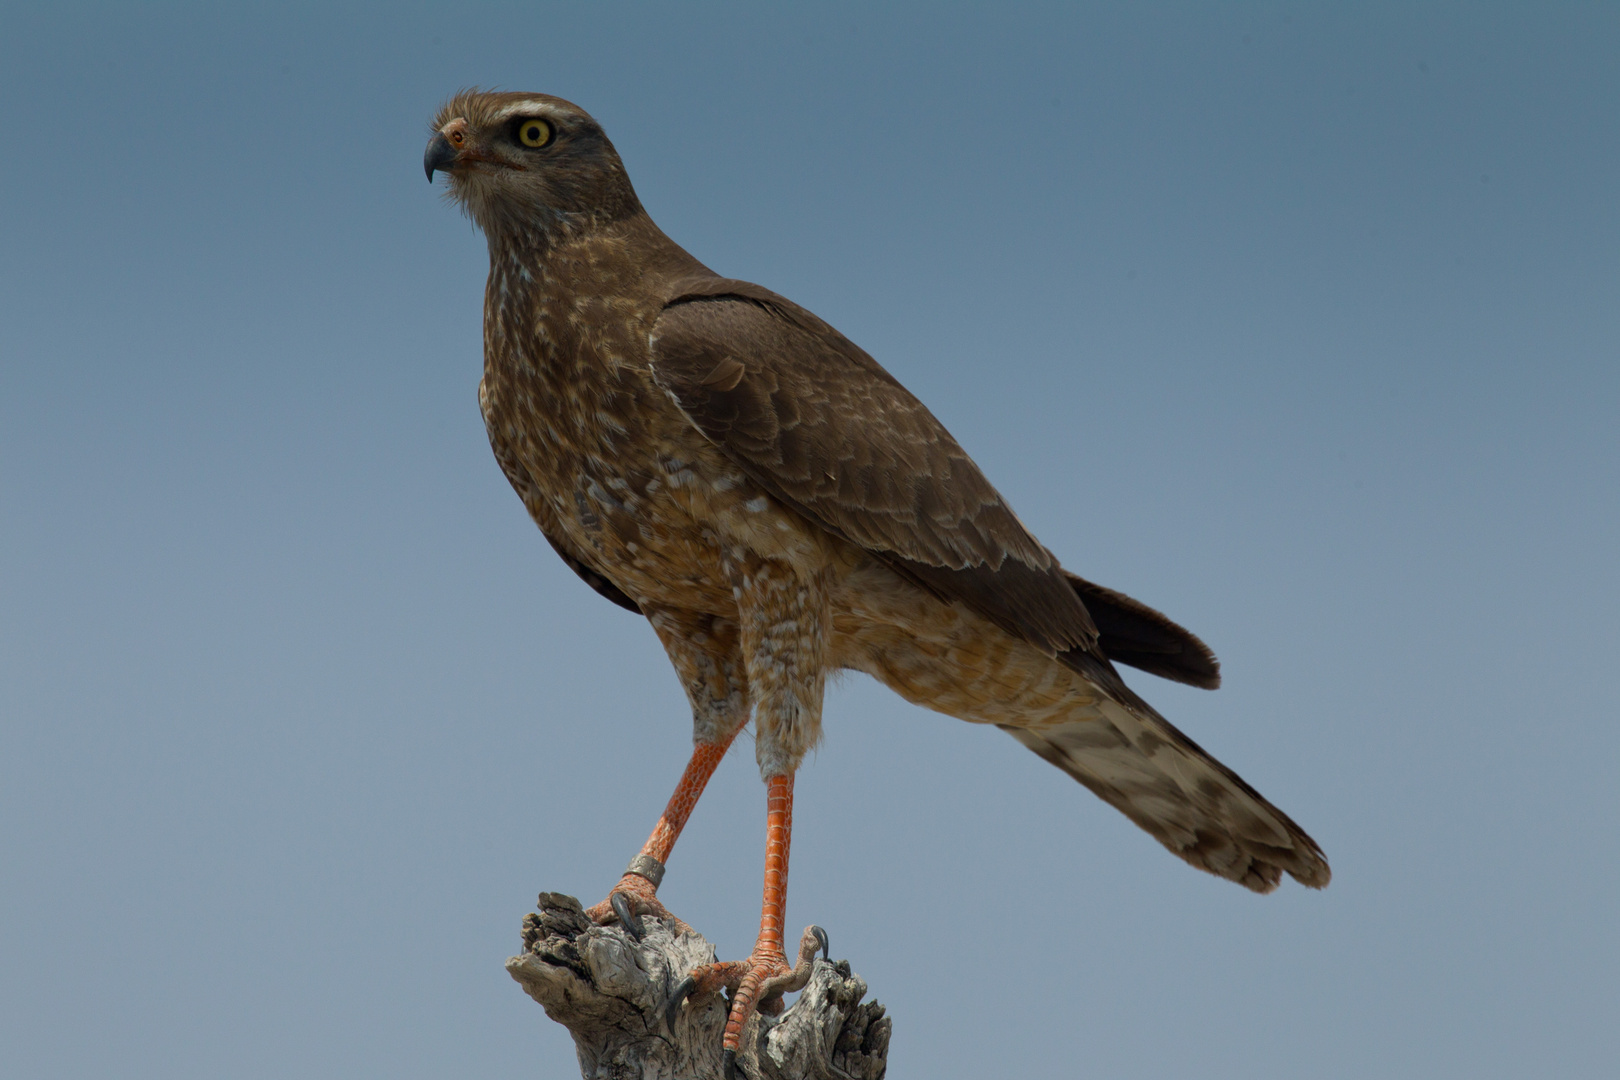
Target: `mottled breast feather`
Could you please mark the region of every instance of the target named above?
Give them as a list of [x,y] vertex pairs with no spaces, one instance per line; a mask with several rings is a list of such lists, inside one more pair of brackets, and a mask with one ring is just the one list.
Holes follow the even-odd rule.
[[651,375],[696,427],[770,493],[828,531],[879,556],[901,573],[946,599],[957,600],[1051,655],[1094,648],[1099,634],[1085,606],[1051,554],[1023,527],[1006,503],[940,422],[871,357],[808,311],[758,286],[730,279],[706,278],[678,283],[651,333]]
[[518,457],[498,436],[486,413],[486,428],[494,455],[504,474],[548,542],[565,564],[600,595],[628,611],[642,615],[639,605],[603,574],[590,565],[576,549],[563,538],[563,531],[550,521],[544,499],[520,463]]

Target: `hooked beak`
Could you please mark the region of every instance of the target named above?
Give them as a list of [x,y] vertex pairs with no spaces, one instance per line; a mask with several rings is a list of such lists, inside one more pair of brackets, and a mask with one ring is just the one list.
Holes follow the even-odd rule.
[[424,168],[430,184],[436,171],[450,171],[461,160],[463,148],[467,146],[469,138],[468,124],[465,118],[456,118],[447,124],[429,141],[424,156]]
[[424,156],[424,168],[430,184],[436,171],[448,171],[460,154],[442,132],[435,134],[428,144]]

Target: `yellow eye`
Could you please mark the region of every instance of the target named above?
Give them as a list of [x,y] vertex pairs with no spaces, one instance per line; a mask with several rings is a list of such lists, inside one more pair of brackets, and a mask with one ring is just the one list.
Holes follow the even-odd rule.
[[543,147],[551,141],[553,133],[551,126],[543,120],[537,119],[528,119],[520,122],[517,133],[520,142],[526,147],[535,148]]

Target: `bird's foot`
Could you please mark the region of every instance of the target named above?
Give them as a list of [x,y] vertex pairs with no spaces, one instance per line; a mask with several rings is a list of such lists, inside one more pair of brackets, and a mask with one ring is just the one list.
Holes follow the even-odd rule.
[[656,888],[649,879],[637,873],[627,872],[613,888],[606,899],[586,910],[585,915],[599,926],[619,922],[630,936],[639,941],[645,932],[640,916],[649,915],[666,920],[676,936],[693,932],[690,926],[670,912],[657,897]]
[[704,997],[723,988],[730,992],[730,1010],[724,1036],[723,1058],[727,1080],[742,1077],[734,1059],[743,1028],[756,1010],[767,1015],[779,1015],[785,1008],[783,994],[800,990],[808,983],[818,950],[830,959],[827,933],[818,926],[808,926],[802,934],[796,964],[790,968],[781,950],[761,940],[747,960],[700,965],[677,985],[664,1009],[666,1023],[672,1029],[686,999]]

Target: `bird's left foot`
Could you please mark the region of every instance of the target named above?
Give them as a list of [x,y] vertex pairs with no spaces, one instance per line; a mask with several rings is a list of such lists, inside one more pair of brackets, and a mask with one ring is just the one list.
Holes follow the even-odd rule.
[[586,910],[585,915],[600,926],[618,921],[634,939],[639,941],[645,932],[640,916],[649,915],[666,920],[675,936],[693,932],[690,926],[670,912],[657,897],[656,888],[649,879],[638,873],[626,872],[614,887],[606,899]]
[[731,1006],[725,1030],[723,1058],[727,1080],[735,1080],[742,1075],[736,1066],[735,1057],[743,1027],[756,1010],[767,1015],[779,1015],[784,1009],[783,994],[800,990],[808,983],[818,950],[830,959],[828,936],[822,928],[811,925],[802,933],[797,963],[790,968],[782,952],[763,940],[757,943],[753,952],[747,960],[701,965],[677,985],[664,1009],[666,1024],[672,1028],[687,998],[700,998],[724,988],[731,993]]

